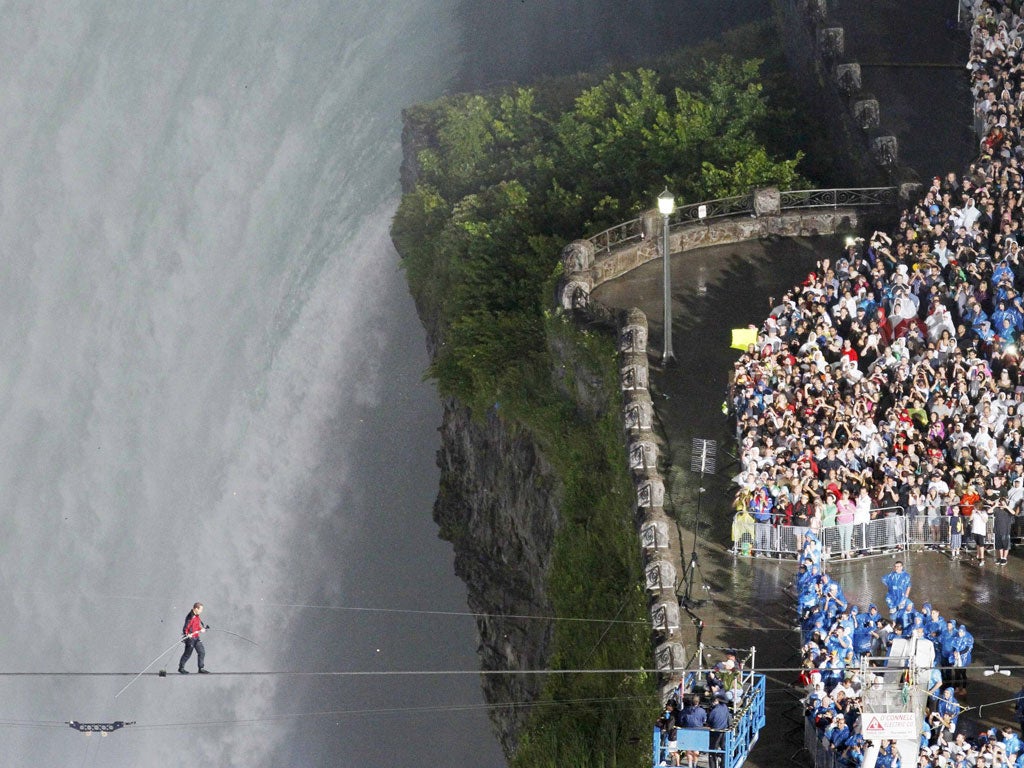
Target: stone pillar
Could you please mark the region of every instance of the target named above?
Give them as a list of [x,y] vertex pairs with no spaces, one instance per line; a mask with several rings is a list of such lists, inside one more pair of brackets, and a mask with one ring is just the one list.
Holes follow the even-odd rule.
[[624,406],[624,421],[627,432],[633,434],[652,431],[653,427],[653,404],[648,393],[635,393],[633,399]]
[[642,236],[645,241],[656,243],[660,243],[663,223],[661,214],[656,210],[649,210],[644,212],[641,216]]
[[676,568],[670,561],[662,559],[654,559],[645,567],[645,583],[646,589],[650,592],[660,592],[663,590],[674,590],[676,582]]
[[678,630],[680,626],[680,615],[678,603],[665,601],[656,603],[652,606],[650,611],[652,627],[655,631],[659,631],[665,633],[669,633]]
[[575,278],[564,281],[558,297],[560,308],[569,311],[586,308],[590,302],[590,294],[592,287],[592,280],[584,274],[579,274]]
[[620,378],[622,391],[649,391],[649,373],[646,355],[633,355],[623,356],[620,369]]
[[659,453],[657,446],[652,439],[638,439],[630,442],[628,450],[630,469],[636,472],[644,472],[656,470]]
[[885,167],[892,167],[896,165],[898,160],[898,144],[896,136],[879,136],[874,139],[872,143],[872,153],[877,163]]
[[774,187],[756,188],[753,193],[753,204],[755,216],[759,218],[763,216],[778,215],[781,213],[781,194],[778,188]]
[[687,660],[684,649],[681,643],[675,642],[669,642],[659,645],[655,650],[655,662],[657,670],[662,673],[668,675],[684,671]]
[[595,255],[593,244],[588,240],[575,240],[564,247],[561,254],[564,273],[568,276],[589,272],[593,267]]
[[590,296],[594,280],[593,270],[595,253],[593,244],[587,240],[576,240],[566,245],[561,252],[563,276],[558,296],[559,306],[565,310],[583,309],[589,306]]
[[651,551],[669,548],[669,534],[667,521],[663,520],[649,520],[641,526],[640,536],[641,546],[645,551]]
[[858,100],[854,102],[853,107],[854,116],[862,130],[868,131],[873,128],[877,128],[880,123],[880,111],[878,101],[874,98]]
[[901,201],[905,203],[909,202],[913,200],[917,200],[921,197],[921,193],[923,189],[923,184],[916,182],[906,182],[899,185],[899,196]]
[[637,487],[637,507],[642,509],[649,508],[659,508],[663,507],[665,492],[664,482],[659,475],[652,473],[650,477],[640,482]]
[[626,354],[646,354],[648,339],[648,325],[645,313],[638,309],[634,308],[626,312],[625,321],[619,332],[619,352]]
[[840,91],[848,96],[852,95],[860,91],[862,82],[861,68],[859,63],[845,63],[836,65],[834,72],[835,81]]
[[825,27],[818,30],[818,41],[819,49],[824,57],[834,59],[842,55],[845,49],[845,42],[844,29],[841,27]]

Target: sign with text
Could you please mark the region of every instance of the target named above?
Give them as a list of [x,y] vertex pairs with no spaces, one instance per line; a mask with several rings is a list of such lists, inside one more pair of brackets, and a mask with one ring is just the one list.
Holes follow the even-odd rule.
[[917,738],[920,728],[917,713],[911,712],[877,713],[863,712],[861,716],[862,728],[861,732],[865,739],[877,740],[881,739],[900,740],[913,739]]

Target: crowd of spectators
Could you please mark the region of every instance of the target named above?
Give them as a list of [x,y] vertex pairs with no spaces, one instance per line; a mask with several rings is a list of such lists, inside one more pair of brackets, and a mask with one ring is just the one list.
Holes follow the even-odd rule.
[[862,530],[867,522],[896,512],[916,539],[943,543],[958,557],[965,541],[974,539],[979,566],[985,564],[986,532],[994,532],[995,563],[1007,563],[1011,528],[1024,503],[1024,384],[1019,371],[1019,338],[1024,332],[1024,149],[1020,126],[1024,107],[1024,23],[1021,0],[975,0],[968,67],[981,135],[979,156],[965,174],[931,178],[920,200],[904,210],[895,231],[852,241],[838,258],[824,260],[774,306],[756,341],[734,366],[731,404],[742,454],[736,512],[762,522],[795,526],[800,563],[796,586],[801,615],[807,717],[842,765],[858,766],[863,760],[864,740],[856,731],[862,693],[878,681],[860,679],[858,661],[862,655],[883,655],[896,640],[909,640],[935,654],[927,677],[907,682],[926,689],[929,703],[917,755],[900,755],[891,742],[880,743],[878,766],[1024,766],[1020,737],[1010,728],[971,733],[958,722],[974,643],[967,629],[926,603],[917,610],[896,568],[886,584],[887,616],[873,604],[864,610],[846,602],[841,586],[822,571],[822,532],[833,529],[834,553],[848,558],[864,545]]
[[[1024,146],[1021,142],[1019,113],[1024,109],[1023,23],[1007,2],[987,2],[977,8],[969,67],[978,111],[986,128],[980,155],[965,174],[933,178],[920,201],[904,210],[893,236],[880,232],[852,242],[836,260],[825,259],[774,306],[754,345],[735,363],[731,406],[742,454],[735,509],[759,522],[784,523],[815,532],[835,526],[834,551],[847,558],[864,546],[857,534],[868,521],[898,512],[918,542],[985,541],[984,534],[994,527],[997,563],[1005,562],[1010,530],[1024,503],[1024,385],[1019,372],[1018,337],[1024,329]],[[985,546],[977,551],[983,564]]]

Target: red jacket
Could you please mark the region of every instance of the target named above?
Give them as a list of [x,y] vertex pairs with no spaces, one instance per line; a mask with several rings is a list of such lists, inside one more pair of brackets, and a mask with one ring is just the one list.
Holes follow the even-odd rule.
[[202,622],[199,616],[190,611],[186,618],[183,630],[183,634],[188,637],[197,638],[200,632],[203,628]]

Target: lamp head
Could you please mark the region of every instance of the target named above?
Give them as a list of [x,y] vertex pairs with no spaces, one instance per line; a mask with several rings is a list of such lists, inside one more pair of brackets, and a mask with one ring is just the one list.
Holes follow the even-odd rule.
[[674,211],[675,207],[674,196],[667,188],[657,197],[659,212],[663,215],[671,215]]

